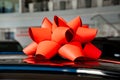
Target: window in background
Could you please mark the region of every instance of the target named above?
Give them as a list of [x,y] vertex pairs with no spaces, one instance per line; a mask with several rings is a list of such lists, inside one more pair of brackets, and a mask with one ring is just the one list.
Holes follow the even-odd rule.
[[0,13],[8,13],[19,12],[19,0],[0,0]]

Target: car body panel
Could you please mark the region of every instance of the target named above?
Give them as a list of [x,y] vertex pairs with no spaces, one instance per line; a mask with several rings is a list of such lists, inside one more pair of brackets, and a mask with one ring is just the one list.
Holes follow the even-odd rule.
[[[120,78],[120,60],[118,55],[117,57],[112,55],[108,55],[115,52],[114,51],[119,53],[119,44],[119,40],[111,41],[114,39],[110,40],[101,38],[98,39],[93,42],[91,42],[95,45],[100,49],[103,51],[101,58],[95,61],[83,61],[75,62],[69,61],[58,56],[56,56],[52,59],[47,61],[42,61],[38,62],[35,64],[29,64],[24,62],[23,59],[25,59],[27,56],[23,54],[4,55],[0,55],[1,56],[0,61],[0,79],[5,79],[9,80],[13,79],[18,80],[22,79],[23,80],[33,80],[37,79],[44,80],[50,80],[48,79],[55,80],[74,80],[72,79],[77,80],[119,80]],[[109,47],[108,45],[106,46],[109,42],[110,44],[111,49],[114,49],[115,47],[115,50],[111,50],[110,51],[109,50],[110,49],[105,47]],[[117,46],[113,47],[112,44],[113,46],[115,42],[117,45]],[[103,45],[106,45],[105,46],[103,49]],[[106,52],[107,51],[109,51],[110,52]],[[118,47],[118,49],[116,48],[117,47]],[[107,50],[104,49],[109,49]]]
[[[8,62],[4,62],[0,64],[0,74],[5,76],[4,77],[3,79],[14,79],[13,74],[19,77],[14,78],[16,79],[17,80],[17,78],[21,77],[20,76],[23,77],[22,73],[23,74],[29,75],[30,74],[35,80],[35,76],[34,74],[38,75],[39,74],[40,76],[44,74],[44,77],[41,77],[42,78],[44,79],[45,75],[50,75],[54,77],[51,79],[57,79],[59,80],[59,78],[63,79],[65,78],[61,78],[61,77],[66,75],[67,77],[68,78],[64,80],[70,79],[68,80],[72,80],[71,77],[72,76],[73,76],[77,79],[82,79],[84,80],[85,75],[86,76],[85,80],[88,79],[99,79],[100,77],[100,80],[109,80],[107,79],[115,80],[120,78],[120,64],[112,62],[102,61],[101,59],[97,61],[87,61],[77,62],[65,61],[67,60],[59,61],[61,60],[46,61],[40,62],[36,64],[30,64],[24,63],[22,59],[21,60],[16,59],[16,61],[14,60],[9,60]],[[28,78],[29,80],[29,78],[24,76],[24,79]],[[40,79],[41,78],[39,77],[36,78]],[[118,62],[120,61],[116,61],[114,62]],[[8,75],[12,75],[12,76],[10,76]],[[6,73],[7,75],[5,75]],[[34,75],[31,75],[32,74]]]

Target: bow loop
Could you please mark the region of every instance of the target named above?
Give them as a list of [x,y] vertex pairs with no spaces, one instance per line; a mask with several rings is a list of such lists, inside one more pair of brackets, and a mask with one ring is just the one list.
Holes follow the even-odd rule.
[[51,30],[52,32],[52,24],[49,20],[49,19],[45,17],[42,22],[41,28],[42,27],[43,28],[47,28]]
[[82,22],[80,16],[78,16],[72,20],[71,21],[67,23],[71,29],[75,32],[76,32],[77,28],[82,26]]
[[46,28],[44,28],[36,27],[38,28],[32,27],[30,29],[29,27],[29,32],[30,36],[34,42],[35,41],[37,43],[38,43],[44,40],[51,40],[51,34],[52,34],[50,30]]

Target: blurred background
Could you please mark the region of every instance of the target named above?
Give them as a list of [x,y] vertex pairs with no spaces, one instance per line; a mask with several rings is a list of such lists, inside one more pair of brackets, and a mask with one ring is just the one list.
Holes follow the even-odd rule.
[[[55,79],[60,80],[58,79],[64,78],[64,80],[76,79],[78,80],[82,79],[83,80],[88,80],[88,78],[95,80],[99,78],[99,80],[113,79],[116,75],[116,77],[119,76],[120,66],[120,62],[111,61],[109,60],[118,60],[120,61],[120,0],[0,0],[0,65],[0,80],[18,80],[22,79],[23,80],[42,79],[46,80],[51,79]],[[94,41],[93,39],[93,44],[100,49],[101,49],[102,53],[101,57],[99,58],[111,59],[106,61],[103,60],[104,63],[100,62],[100,64],[93,61],[93,63],[90,62],[84,63],[84,61],[79,64],[79,62],[74,64],[68,63],[66,61],[60,64],[61,63],[56,61],[54,62],[48,61],[47,63],[43,62],[42,61],[41,65],[48,65],[48,66],[44,68],[39,66],[37,68],[36,64],[35,67],[31,65],[32,66],[28,65],[28,67],[23,63],[23,59],[27,58],[27,56],[22,52],[23,48],[30,44],[33,40],[29,37],[28,30],[29,27],[40,27],[44,18],[47,17],[52,23],[54,16],[55,15],[62,17],[67,21],[69,21],[78,16],[80,16],[82,20],[82,23],[85,24],[89,25],[89,27],[98,29],[98,32],[96,37]],[[68,75],[71,70],[73,74],[74,70],[70,68],[70,70],[66,68],[65,69],[55,68],[58,64],[61,68],[61,65],[68,67],[76,67],[77,66],[82,68],[81,71],[82,74],[72,75]],[[37,57],[34,56],[30,58],[37,60]],[[118,66],[117,64],[107,63],[108,62],[118,63]],[[61,56],[60,58],[56,56],[55,60],[57,57],[60,61]],[[60,69],[60,70],[65,73],[62,73],[58,71]],[[87,68],[95,68],[91,70]],[[48,67],[51,66],[55,66],[52,68]],[[10,66],[9,64],[14,64]],[[99,74],[101,76],[96,76]],[[26,73],[27,71],[28,69],[28,73]],[[103,74],[105,75],[107,76],[103,76]],[[34,72],[35,70],[36,74]],[[40,68],[41,70],[38,69]],[[80,72],[79,70],[78,73]],[[48,77],[45,76],[47,75]]]
[[31,40],[28,33],[28,28],[31,27],[39,27],[41,24],[44,17],[48,17],[52,22],[53,20],[54,15],[57,15],[62,17],[67,21],[69,21],[77,16],[79,16],[82,18],[83,24],[87,24],[91,27],[100,29],[97,35],[97,37],[119,37],[120,35],[120,0],[0,0],[0,39],[1,41],[8,40],[16,40],[24,47],[32,42],[31,41]]

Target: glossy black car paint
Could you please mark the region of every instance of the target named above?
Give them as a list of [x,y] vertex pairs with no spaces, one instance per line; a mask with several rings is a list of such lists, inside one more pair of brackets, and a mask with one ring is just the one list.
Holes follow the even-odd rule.
[[[101,80],[108,80],[108,79],[112,80],[116,80],[120,78],[120,64],[118,64],[111,62],[105,62],[100,60],[96,61],[92,61],[78,62],[62,61],[54,61],[40,62],[36,64],[29,64],[23,63],[23,62],[19,60],[20,61],[12,61],[5,63],[0,64],[0,79],[16,79],[14,80],[24,79],[24,80],[28,79],[32,80],[37,79],[47,80],[52,79],[62,80],[60,79],[69,80],[73,80],[74,77],[77,80],[81,79],[84,80],[96,80],[94,79]],[[24,75],[28,75],[29,76],[24,76]]]
[[91,42],[102,51],[102,54],[101,58],[104,58],[112,60],[116,60],[120,61],[120,37],[100,37],[96,38]]
[[41,62],[41,61],[35,64],[31,64],[25,63],[23,61],[24,58],[12,59],[4,59],[4,60],[0,62],[0,79],[3,80],[7,79],[8,80],[28,80],[37,80],[35,79],[44,80],[119,80],[120,78],[120,60],[119,56],[114,56],[114,54],[118,54],[120,53],[119,51],[120,47],[119,49],[120,40],[113,39],[109,38],[96,38],[92,43],[98,47],[98,48],[102,50],[103,53],[102,54],[101,59],[100,59],[96,61],[89,61],[73,62],[62,59],[59,58],[61,57],[56,57],[53,59],[49,61],[45,61]]

